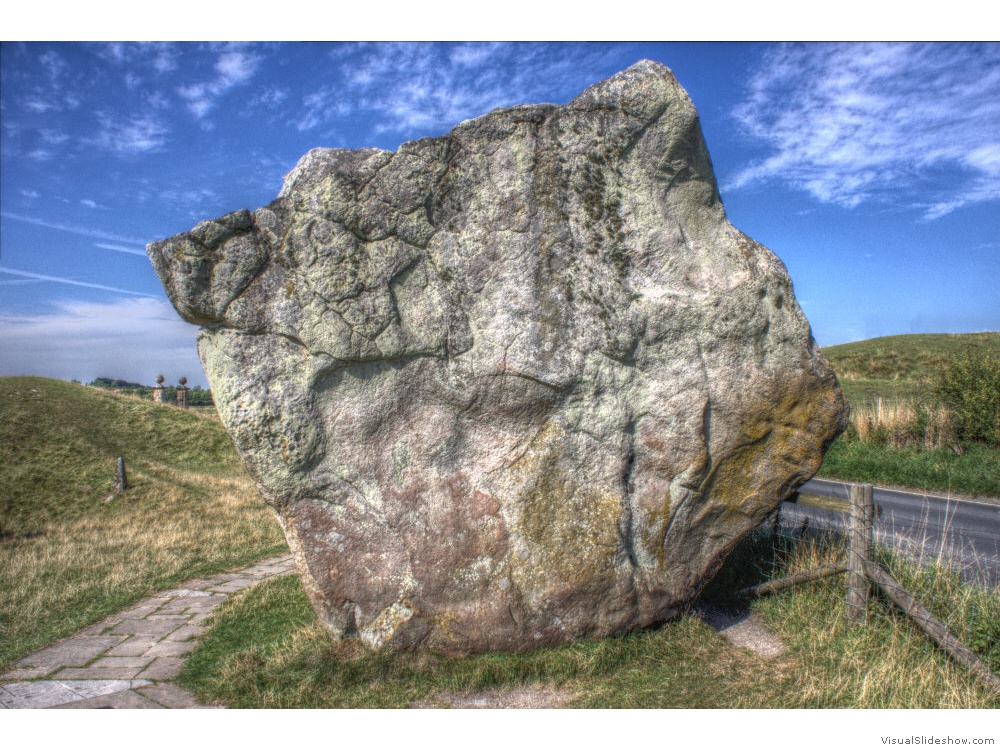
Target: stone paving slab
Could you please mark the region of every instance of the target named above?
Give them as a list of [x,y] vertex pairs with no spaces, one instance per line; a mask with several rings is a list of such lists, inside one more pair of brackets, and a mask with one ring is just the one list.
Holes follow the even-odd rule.
[[44,676],[53,670],[49,668],[37,667],[31,668],[18,668],[4,674],[3,679],[12,681],[19,680],[29,680]]
[[107,650],[119,644],[125,638],[117,634],[107,636],[75,636],[65,641],[43,649],[16,662],[17,667],[49,667],[53,669],[62,666],[83,666]]
[[164,706],[149,698],[131,690],[127,690],[106,695],[59,705],[51,707],[58,709],[164,709]]
[[162,656],[157,658],[144,670],[137,676],[144,679],[163,680],[171,680],[176,678],[180,672],[184,659],[179,657]]
[[246,588],[254,583],[253,578],[243,577],[238,577],[224,583],[210,587],[212,591],[224,593],[232,593]]
[[100,657],[91,663],[87,668],[94,669],[121,668],[136,668],[141,669],[147,667],[154,657],[142,655],[143,656],[104,656]]
[[[117,656],[124,657],[132,657],[144,655],[151,648],[157,644],[160,640],[148,635],[134,635],[113,648],[105,652],[106,656],[113,657]],[[172,637],[174,633],[171,633],[168,638]]]
[[185,656],[193,650],[196,644],[196,641],[164,641],[156,644],[146,651],[144,655],[150,657],[168,657]]
[[193,624],[189,623],[172,632],[166,636],[163,642],[186,642],[194,639],[201,635],[206,630],[205,626],[198,624]]
[[190,693],[171,683],[159,683],[137,689],[136,691],[143,696],[153,700],[166,708],[177,709],[198,707],[197,701]]
[[84,667],[82,668],[64,668],[51,675],[57,680],[129,680],[137,678],[143,667],[122,667],[90,668]]
[[179,615],[157,618],[154,614],[144,619],[132,619],[123,621],[113,628],[111,632],[116,634],[131,635],[165,636],[182,625],[188,623],[188,618]]
[[0,685],[0,705],[8,709],[31,708],[46,708],[140,687],[152,685],[150,681],[115,680],[63,681],[48,680]]
[[185,658],[196,646],[196,638],[206,630],[201,623],[230,595],[264,580],[293,572],[295,568],[290,554],[262,560],[246,569],[185,583],[180,587],[156,594],[119,613],[83,629],[69,639],[45,648],[16,662],[14,670],[0,675],[0,708],[201,708],[190,694],[170,682],[179,674]]
[[189,588],[182,588],[178,589],[175,589],[159,594],[159,598],[168,599],[177,597],[196,598],[210,597],[213,595],[210,592],[202,590]]
[[191,609],[203,610],[207,608],[212,608],[218,604],[224,597],[215,597],[207,598],[183,596],[174,599],[160,608],[157,613],[159,615],[178,614],[182,614]]

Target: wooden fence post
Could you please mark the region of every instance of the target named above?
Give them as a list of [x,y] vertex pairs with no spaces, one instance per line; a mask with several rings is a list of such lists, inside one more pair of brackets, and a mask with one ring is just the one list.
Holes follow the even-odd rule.
[[865,572],[865,563],[870,560],[872,549],[872,521],[873,517],[872,484],[855,484],[850,487],[850,514],[847,593],[847,623],[849,627],[865,623],[870,586],[868,577]]

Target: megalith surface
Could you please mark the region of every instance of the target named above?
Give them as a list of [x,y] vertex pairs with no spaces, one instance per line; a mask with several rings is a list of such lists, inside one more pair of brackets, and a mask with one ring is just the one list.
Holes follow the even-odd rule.
[[832,369],[820,354],[781,260],[727,222],[694,106],[667,67],[644,60],[561,105],[511,106],[459,124],[447,135],[405,143],[396,151],[316,149],[302,157],[272,204],[202,222],[189,232],[149,245],[149,256],[177,311],[202,327],[197,346],[221,417],[266,500],[277,510],[314,607],[331,637],[357,637],[374,648],[428,647],[451,653],[525,649],[649,626],[681,614],[736,544],[818,469],[825,449],[845,426],[846,404]]

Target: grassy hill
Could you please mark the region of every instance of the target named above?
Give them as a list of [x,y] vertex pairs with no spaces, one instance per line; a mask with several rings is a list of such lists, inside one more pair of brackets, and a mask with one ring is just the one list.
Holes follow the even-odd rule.
[[929,397],[932,393],[935,379],[953,357],[971,349],[985,349],[1000,354],[1000,331],[969,334],[913,334],[882,337],[823,348],[823,353],[831,363],[849,399],[854,403],[882,397],[888,399]]
[[1000,354],[1000,332],[968,334],[918,334],[883,337],[824,348],[823,352],[834,369],[851,405],[851,424],[845,434],[835,441],[825,456],[819,475],[842,480],[1000,498],[1000,451],[990,445],[960,441],[953,428],[953,419],[937,400],[935,383],[954,356],[973,350],[983,350]]
[[[142,401],[136,396],[61,381],[28,377],[0,377],[0,666],[179,580],[225,570],[286,549],[277,520],[254,488],[216,414]],[[118,456],[125,458],[130,489],[117,495],[111,491],[115,465]]]

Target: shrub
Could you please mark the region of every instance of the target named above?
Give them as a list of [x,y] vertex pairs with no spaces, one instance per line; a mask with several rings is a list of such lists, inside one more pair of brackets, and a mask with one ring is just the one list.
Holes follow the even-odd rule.
[[1000,356],[992,352],[974,350],[953,358],[938,380],[937,391],[942,401],[952,412],[957,433],[963,440],[981,442],[1000,447]]

